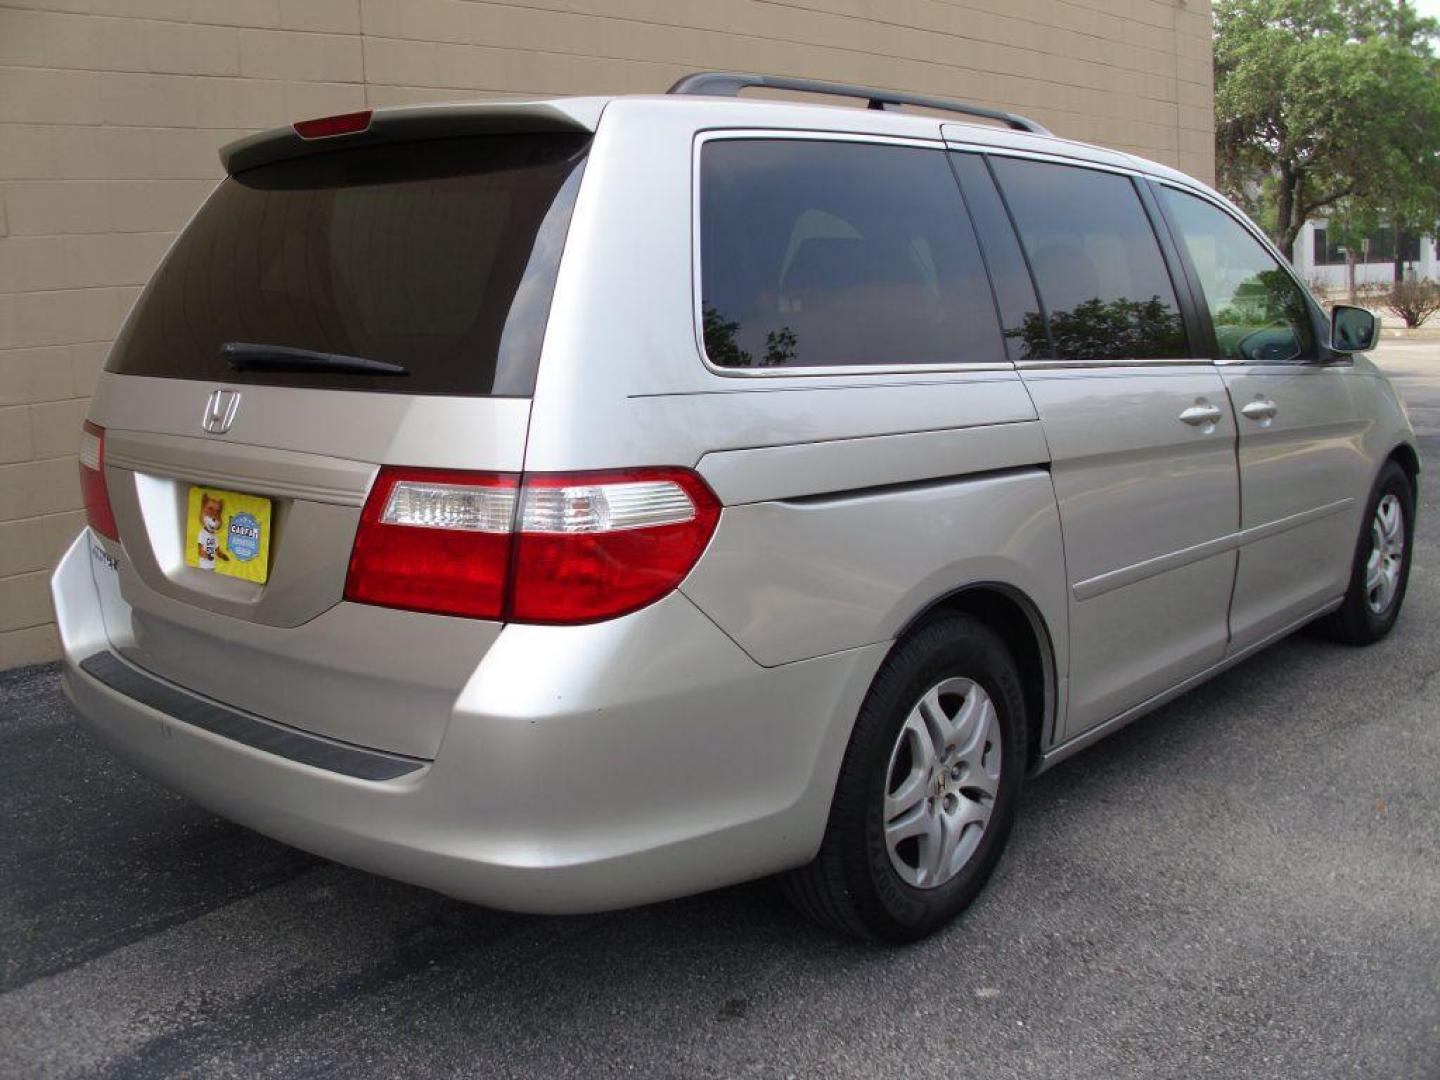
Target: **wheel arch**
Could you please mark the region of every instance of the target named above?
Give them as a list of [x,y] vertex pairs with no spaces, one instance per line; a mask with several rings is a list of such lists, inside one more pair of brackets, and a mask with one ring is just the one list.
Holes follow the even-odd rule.
[[1007,583],[989,581],[968,584],[940,596],[907,621],[896,636],[898,642],[917,626],[939,613],[962,613],[979,619],[998,634],[1009,650],[1019,669],[1025,698],[1028,739],[1027,759],[1032,769],[1038,761],[1047,737],[1053,734],[1058,706],[1057,667],[1052,636],[1039,607],[1022,591]]
[[1414,446],[1407,442],[1402,442],[1394,447],[1387,456],[1386,461],[1396,461],[1406,473],[1410,480],[1412,487],[1416,485],[1421,468],[1419,456]]

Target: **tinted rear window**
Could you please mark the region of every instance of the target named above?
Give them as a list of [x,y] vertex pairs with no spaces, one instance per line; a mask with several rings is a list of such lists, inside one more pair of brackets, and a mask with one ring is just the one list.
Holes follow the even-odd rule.
[[1044,325],[1031,275],[1003,202],[985,161],[976,152],[951,153],[951,161],[961,182],[966,202],[983,246],[986,261],[1004,326],[1007,350],[1012,360],[1035,359],[1026,345],[1027,334]]
[[713,364],[737,368],[803,366],[936,364],[1005,361],[1005,351],[993,298],[974,234],[944,151],[824,140],[726,140],[706,144],[701,169],[701,288],[705,351]]
[[[526,396],[533,391],[540,346],[588,135],[513,134],[382,145],[317,155],[258,167],[225,180],[185,231],[149,284],[113,348],[107,369],[115,373],[253,384],[431,394]],[[227,341],[285,346],[401,364],[408,376],[232,370],[219,354]]]
[[1048,317],[1048,330],[1041,316],[1027,317],[1019,332],[1025,357],[1083,361],[1185,357],[1186,337],[1172,282],[1144,207],[1129,177],[1096,170],[1024,160],[993,157],[996,176],[1012,211]]

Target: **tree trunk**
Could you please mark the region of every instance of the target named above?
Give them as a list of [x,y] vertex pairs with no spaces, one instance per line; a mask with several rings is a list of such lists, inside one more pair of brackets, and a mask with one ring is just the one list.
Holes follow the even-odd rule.
[[1404,280],[1404,259],[1402,245],[1402,226],[1397,223],[1392,225],[1393,233],[1392,239],[1394,247],[1393,254],[1393,280],[1397,285]]
[[1280,182],[1274,195],[1274,235],[1270,239],[1274,240],[1274,246],[1288,255],[1293,255],[1296,233],[1290,232],[1290,219],[1295,211],[1295,175],[1285,163],[1280,168]]
[[1277,195],[1277,228],[1276,245],[1293,265],[1295,259],[1295,244],[1306,222],[1306,207],[1303,200],[1304,173],[1287,163],[1281,166],[1279,189]]

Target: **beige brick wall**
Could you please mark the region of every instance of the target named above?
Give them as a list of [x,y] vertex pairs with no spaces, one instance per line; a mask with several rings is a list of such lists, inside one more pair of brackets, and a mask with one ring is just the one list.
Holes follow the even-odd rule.
[[547,94],[659,91],[685,71],[711,68],[767,71],[901,88],[997,105],[1033,115],[1059,134],[1132,150],[1209,179],[1213,172],[1210,0],[373,0],[0,0],[0,668],[52,659],[57,649],[46,590],[47,571],[82,522],[74,453],[85,406],[113,333],[170,239],[220,173],[215,148],[250,130],[364,106],[451,99],[474,93]]

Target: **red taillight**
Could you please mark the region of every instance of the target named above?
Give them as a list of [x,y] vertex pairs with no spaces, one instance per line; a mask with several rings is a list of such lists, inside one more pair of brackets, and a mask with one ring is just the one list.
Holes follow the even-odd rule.
[[361,132],[368,128],[373,114],[372,108],[354,112],[296,122],[292,125],[297,134],[306,139],[314,139]]
[[381,468],[363,509],[349,564],[345,593],[346,600],[404,609],[490,619],[502,618],[517,485],[516,476],[443,470]]
[[679,469],[637,469],[578,475],[526,475],[516,545],[511,617],[517,622],[578,623],[608,619],[648,605],[679,585],[708,544],[719,516],[719,502],[696,473]]
[[87,420],[83,424],[79,458],[80,485],[89,525],[92,529],[113,540],[119,540],[118,530],[109,498],[104,469],[104,443],[105,433],[103,428]]
[[607,619],[644,607],[675,589],[709,543],[721,510],[717,499],[697,475],[686,469],[650,468],[571,474],[527,474],[520,483],[514,475],[383,467],[364,508],[351,559],[345,594],[348,600],[437,613],[536,623],[583,623]]

